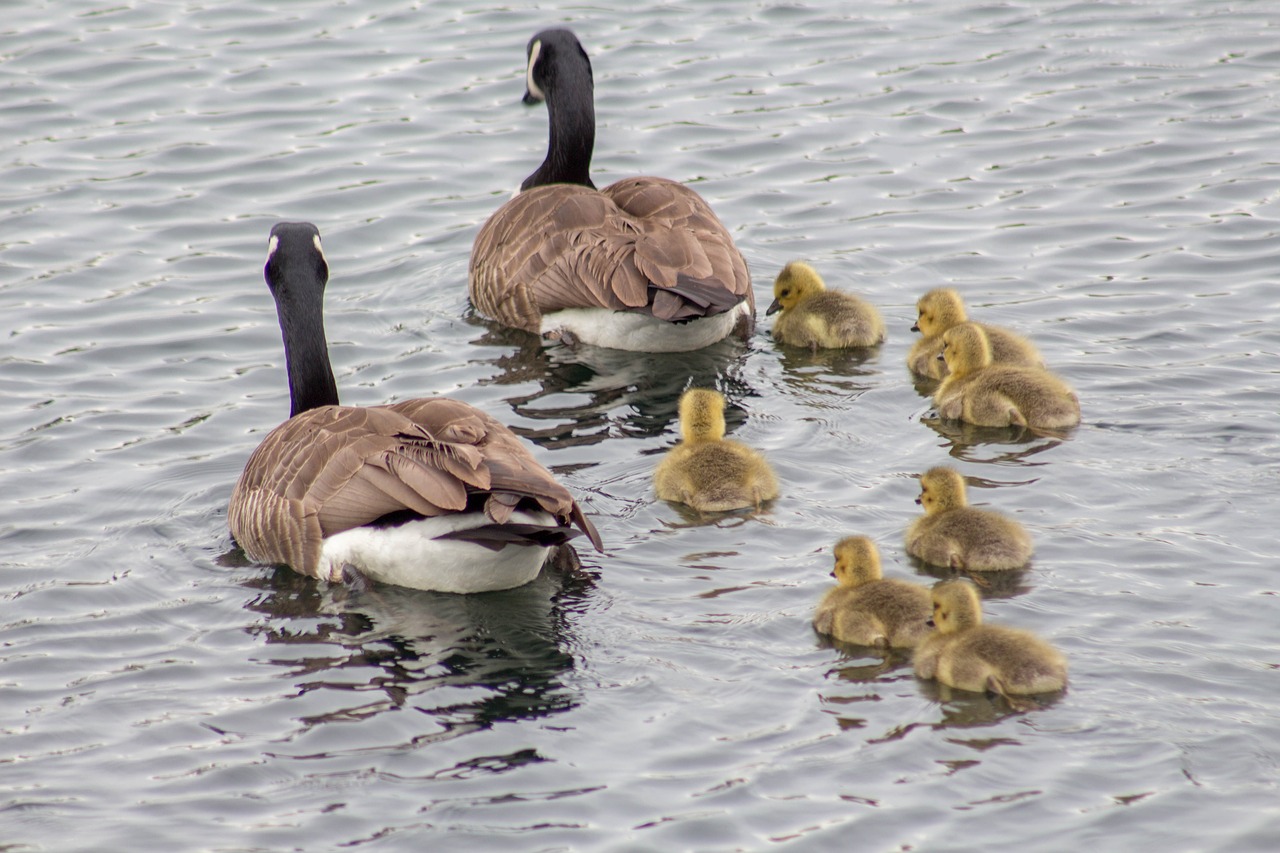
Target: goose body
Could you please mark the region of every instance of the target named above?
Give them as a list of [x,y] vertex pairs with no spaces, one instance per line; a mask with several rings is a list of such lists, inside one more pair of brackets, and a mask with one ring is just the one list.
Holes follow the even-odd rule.
[[[948,329],[969,321],[966,308],[958,292],[951,288],[936,288],[923,294],[917,302],[918,319],[912,330],[921,332],[922,337],[913,343],[907,358],[908,365],[913,373],[929,378],[943,379],[949,371],[942,357],[943,335]],[[1038,367],[1043,367],[1043,361],[1036,347],[1024,337],[1002,327],[978,323],[987,335],[991,350],[993,363]]]
[[273,228],[265,274],[274,296],[284,338],[291,399],[291,417],[268,434],[250,456],[227,507],[230,532],[249,557],[259,562],[287,565],[302,574],[340,583],[352,570],[377,581],[416,588],[465,593],[511,588],[536,577],[550,550],[576,537],[575,524],[599,547],[599,537],[570,494],[503,424],[468,404],[446,398],[413,399],[385,406],[359,407],[339,405],[323,330],[322,303],[328,272],[317,229],[309,223],[280,223]]
[[535,34],[528,47],[526,103],[547,102],[550,127],[548,152],[544,163],[522,183],[521,192],[492,215],[477,234],[469,265],[469,296],[477,311],[503,324],[556,339],[637,351],[691,351],[735,333],[745,337],[754,325],[754,297],[746,264],[721,221],[698,194],[679,182],[654,177],[629,177],[597,191],[588,174],[595,136],[593,81],[589,59],[571,30],[553,29]]
[[682,503],[700,511],[727,511],[760,506],[765,501],[778,497],[777,477],[759,452],[739,442],[725,439],[724,398],[719,392],[708,389],[689,389],[682,395],[679,408],[682,442],[668,452],[655,470],[655,490],[660,499]]
[[939,415],[945,418],[961,420],[980,426],[1001,427],[1011,426],[1038,429],[1062,429],[1076,426],[1080,421],[1080,407],[1077,395],[1067,384],[1055,375],[1041,368],[993,363],[990,344],[986,332],[976,324],[964,323],[947,330],[943,336],[943,356],[948,367],[948,374],[936,390],[933,399]]
[[930,591],[924,587],[903,581],[883,578],[878,550],[869,538],[857,536],[840,540],[835,547],[835,565],[832,573],[839,583],[826,593],[816,609],[813,623],[815,630],[846,643],[887,648],[913,648],[931,631],[928,625],[931,609]]
[[983,624],[980,601],[971,583],[962,579],[938,583],[932,591],[933,622],[936,628],[916,648],[913,660],[914,671],[919,677],[934,679],[958,689],[980,692],[992,691],[1005,696],[1057,692],[1067,684],[1067,661],[1061,653],[1036,635],[1024,630]]
[[842,348],[875,346],[885,340],[885,328],[878,310],[854,294],[826,289],[824,281],[813,267],[804,262],[794,261],[786,264],[775,280],[773,301],[765,313],[771,315],[781,311],[771,330],[774,338],[783,344],[812,348]]
[[929,470],[920,477],[921,494],[916,501],[924,507],[925,514],[911,522],[906,534],[906,551],[929,564],[971,571],[996,571],[1019,568],[1027,564],[1033,553],[1032,538],[1020,523],[994,511],[968,506],[964,480],[958,472],[943,465]]

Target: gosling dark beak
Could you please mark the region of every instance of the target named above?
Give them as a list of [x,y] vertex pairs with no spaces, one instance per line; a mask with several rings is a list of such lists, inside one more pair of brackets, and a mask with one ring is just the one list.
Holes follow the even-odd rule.
[[919,332],[920,330],[917,322],[911,326],[910,331],[915,332]]
[[931,628],[936,628],[935,620],[931,618],[926,621],[926,625]]
[[945,361],[944,355],[940,352],[938,356],[935,358],[939,361]]
[[921,497],[917,497],[914,502],[918,505],[922,505],[922,499]]
[[774,299],[771,303],[766,311],[766,316],[771,315],[779,311],[782,307],[780,302],[778,299]]

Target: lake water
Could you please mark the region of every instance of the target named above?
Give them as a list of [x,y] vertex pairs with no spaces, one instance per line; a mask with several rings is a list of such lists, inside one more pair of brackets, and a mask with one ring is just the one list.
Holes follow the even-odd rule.
[[[1273,850],[1280,841],[1280,704],[1277,554],[1280,352],[1280,12],[1270,0],[1076,3],[826,2],[596,6],[548,1],[535,10],[445,2],[35,2],[7,7],[1,34],[0,480],[0,846],[7,850],[494,849]],[[581,499],[607,542],[575,575],[547,573],[526,588],[469,598],[384,588],[357,594],[244,561],[226,532],[225,502],[248,453],[288,412],[279,330],[261,271],[270,224],[286,217],[319,225],[331,267],[326,319],[339,386],[348,404],[453,394],[510,423]],[[639,172],[688,181],[712,203],[746,255],[762,307],[780,265],[799,257],[882,308],[891,339],[872,356],[779,351],[766,332],[686,357],[553,347],[473,318],[466,302],[467,255],[478,227],[543,157],[546,110],[522,107],[525,43],[542,26],[571,24],[593,58],[597,88],[596,183]],[[1032,712],[917,681],[905,659],[831,647],[809,625],[839,536],[864,532],[879,542],[890,577],[942,578],[902,552],[921,470],[947,461],[971,478],[973,500],[1017,516],[1037,541],[1034,563],[986,589],[988,619],[1034,629],[1070,656],[1071,687]],[[938,284],[960,288],[977,318],[1022,330],[1081,395],[1085,423],[1064,440],[1019,440],[938,423],[904,367],[917,296]],[[784,494],[761,515],[700,519],[652,497],[651,469],[675,436],[675,399],[689,381],[726,390],[732,432],[774,461]]]

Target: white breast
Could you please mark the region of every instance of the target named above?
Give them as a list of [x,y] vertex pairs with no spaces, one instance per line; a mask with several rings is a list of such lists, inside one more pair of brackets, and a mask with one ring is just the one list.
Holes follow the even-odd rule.
[[[342,582],[343,567],[349,564],[371,580],[410,588],[459,593],[472,593],[508,589],[523,585],[537,576],[551,548],[534,545],[507,545],[497,551],[462,540],[437,538],[444,533],[475,528],[492,523],[484,514],[478,512],[415,520],[393,527],[359,527],[328,537],[324,541],[320,562],[321,576],[335,582]],[[511,516],[514,522],[556,526],[555,518],[544,512],[516,512]]]
[[543,314],[541,333],[568,332],[582,343],[631,351],[650,352],[685,352],[703,348],[722,339],[732,332],[740,317],[750,311],[745,301],[733,309],[722,314],[676,324],[638,313],[595,308],[573,308]]

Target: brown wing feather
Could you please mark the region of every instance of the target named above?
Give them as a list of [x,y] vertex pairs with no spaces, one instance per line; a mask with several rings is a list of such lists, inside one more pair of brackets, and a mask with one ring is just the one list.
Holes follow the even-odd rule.
[[252,454],[232,494],[228,515],[232,536],[253,560],[287,564],[304,574],[316,576],[323,538],[367,523],[403,509],[429,517],[465,509],[472,495],[488,495],[484,510],[495,522],[504,523],[522,500],[529,500],[556,517],[563,526],[578,525],[599,550],[600,538],[568,492],[505,425],[465,403],[445,398],[428,398],[375,407],[326,406],[302,413],[271,431]]
[[584,307],[645,311],[668,320],[689,319],[723,312],[745,299],[754,314],[754,299],[746,264],[721,222],[697,193],[680,183],[659,178],[627,178],[598,191],[583,186],[564,184],[548,185],[523,192],[499,209],[482,227],[474,243],[470,264],[469,291],[473,305],[483,314],[510,326],[539,332],[543,313],[565,308]]

